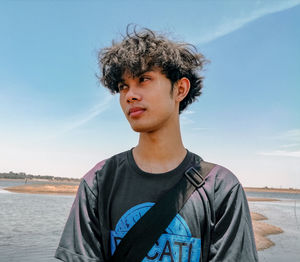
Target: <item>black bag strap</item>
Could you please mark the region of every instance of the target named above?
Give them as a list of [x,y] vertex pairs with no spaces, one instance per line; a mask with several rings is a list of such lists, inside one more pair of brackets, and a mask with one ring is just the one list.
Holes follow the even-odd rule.
[[143,215],[127,233],[117,247],[113,255],[109,261],[112,262],[138,262],[142,261],[154,244],[164,232],[167,227],[189,198],[194,191],[202,186],[205,182],[206,177],[215,165],[204,161],[200,161],[200,167],[191,167],[187,170],[186,170],[184,175],[177,184],[161,197],[155,205]]

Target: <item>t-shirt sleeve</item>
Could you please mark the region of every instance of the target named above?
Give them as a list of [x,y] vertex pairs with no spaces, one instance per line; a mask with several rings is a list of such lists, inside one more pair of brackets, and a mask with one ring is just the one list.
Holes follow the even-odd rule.
[[97,198],[84,179],[83,179],[79,186],[77,194],[73,204],[58,247],[55,254],[55,257],[63,261],[104,261],[101,254],[100,235],[99,225],[97,211]]
[[250,213],[247,200],[243,189],[238,181],[232,187],[223,181],[215,193],[215,225],[212,234],[212,242],[210,252],[209,261],[220,261],[224,262],[229,261],[239,261],[248,262],[258,261]]

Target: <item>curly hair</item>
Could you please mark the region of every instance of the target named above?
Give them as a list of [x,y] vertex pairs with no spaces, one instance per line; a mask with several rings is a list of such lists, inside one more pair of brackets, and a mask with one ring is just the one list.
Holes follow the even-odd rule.
[[190,44],[171,41],[163,35],[156,33],[149,29],[145,28],[138,32],[135,27],[133,32],[129,32],[129,27],[127,27],[127,31],[121,42],[117,43],[113,41],[111,47],[103,48],[98,55],[98,61],[102,75],[99,78],[102,84],[106,87],[113,93],[119,93],[118,85],[125,71],[130,73],[134,77],[138,77],[143,73],[150,70],[155,67],[159,68],[164,75],[171,81],[172,87],[180,79],[184,77],[188,78],[190,82],[190,90],[186,97],[180,102],[179,109],[179,114],[190,104],[195,101],[197,97],[201,95],[201,90],[203,86],[203,78],[199,73],[207,61],[201,53],[198,53],[196,47]]

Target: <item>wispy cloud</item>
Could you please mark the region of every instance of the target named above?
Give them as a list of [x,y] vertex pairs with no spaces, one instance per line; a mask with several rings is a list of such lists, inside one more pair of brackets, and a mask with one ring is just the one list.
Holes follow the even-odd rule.
[[[184,110],[180,116],[181,125],[189,125],[196,124],[197,122],[197,121],[193,119],[193,115],[197,112],[196,111],[190,110],[186,110],[185,112]],[[189,128],[194,131],[198,131],[211,130],[211,128],[201,127],[192,127],[190,126]]]
[[76,118],[72,121],[68,122],[64,127],[62,131],[64,133],[71,130],[79,127],[83,125],[89,121],[96,117],[106,110],[109,106],[109,105],[113,98],[111,95],[106,95],[102,101],[98,104],[94,105],[89,111],[81,116]]
[[222,23],[217,27],[206,34],[202,35],[201,39],[198,40],[198,44],[205,43],[212,41],[218,38],[228,34],[241,28],[247,24],[264,16],[286,10],[294,7],[300,4],[300,0],[287,0],[283,1],[271,1],[267,3],[262,1],[257,1],[258,7],[253,10],[252,12],[250,11],[246,14],[241,15],[235,18],[230,17],[223,19]]
[[187,111],[183,111],[181,115],[185,116],[186,115],[196,114],[195,113],[195,111],[189,110],[185,110]]
[[56,128],[56,130],[48,136],[44,136],[42,140],[43,141],[53,139],[64,134],[69,132],[81,126],[95,118],[108,109],[114,96],[110,95],[105,95],[101,102],[91,107],[91,109],[86,112],[81,114],[82,115],[74,116],[73,118],[66,120],[65,124],[61,127]]
[[192,119],[191,115],[195,114],[195,111],[190,110],[186,110],[182,112],[180,116],[181,125],[189,125],[194,123],[196,122]]
[[293,144],[289,144],[281,145],[280,148],[300,148],[300,143],[291,143]]
[[295,157],[300,157],[300,129],[291,129],[270,138],[280,141],[281,143],[283,142],[285,143],[277,147],[281,148],[277,150],[272,150],[268,152],[259,152],[258,155],[271,156]]
[[292,129],[281,133],[281,134],[276,135],[276,136],[270,138],[276,139],[292,142],[300,142],[300,129]]
[[181,125],[189,125],[195,123],[195,121],[188,117],[184,115],[183,115],[179,117],[181,118],[180,119]]
[[300,158],[300,151],[292,151],[278,150],[274,150],[276,151],[266,152],[262,152],[258,153],[259,155],[270,156],[274,156],[291,157],[295,157]]

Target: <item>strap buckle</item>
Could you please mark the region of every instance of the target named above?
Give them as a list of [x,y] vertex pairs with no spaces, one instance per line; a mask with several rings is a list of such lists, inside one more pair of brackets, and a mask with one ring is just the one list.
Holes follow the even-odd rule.
[[194,167],[190,167],[189,169],[185,171],[185,175],[187,179],[188,179],[191,184],[197,188],[201,187],[205,182],[204,178],[201,175]]

